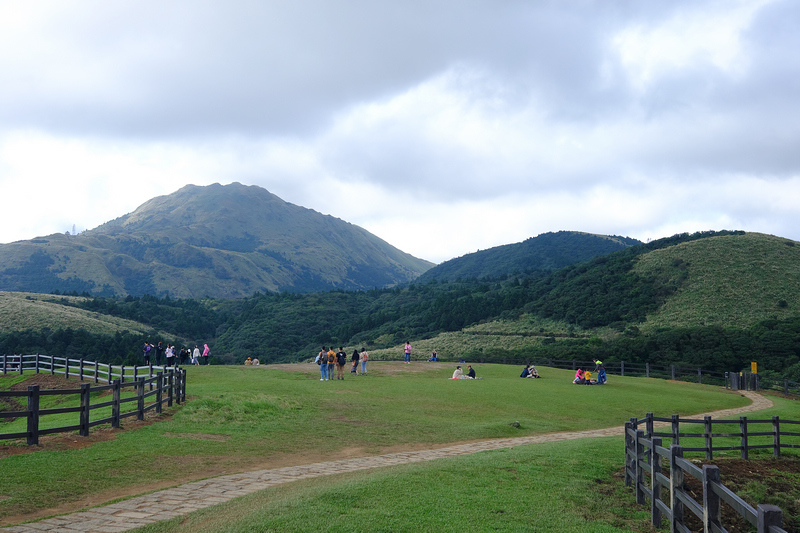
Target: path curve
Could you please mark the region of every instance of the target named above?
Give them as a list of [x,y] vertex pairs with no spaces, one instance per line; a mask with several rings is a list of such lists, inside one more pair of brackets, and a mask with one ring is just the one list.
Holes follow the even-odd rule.
[[[189,483],[120,502],[26,524],[3,528],[4,533],[77,532],[86,533],[117,533],[180,516],[273,486],[297,480],[347,472],[425,461],[523,445],[596,437],[622,436],[622,426],[601,429],[547,434],[513,438],[495,439],[421,451],[396,453],[256,471],[222,476]],[[692,419],[710,416],[721,418],[772,407],[772,401],[754,392],[740,391],[753,402],[745,407],[692,415]],[[669,423],[655,423],[659,427]]]

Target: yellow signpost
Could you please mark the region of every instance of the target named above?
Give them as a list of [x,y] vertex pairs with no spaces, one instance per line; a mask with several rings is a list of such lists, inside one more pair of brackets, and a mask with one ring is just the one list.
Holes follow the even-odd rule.
[[757,374],[757,362],[751,362],[751,373],[756,374]]

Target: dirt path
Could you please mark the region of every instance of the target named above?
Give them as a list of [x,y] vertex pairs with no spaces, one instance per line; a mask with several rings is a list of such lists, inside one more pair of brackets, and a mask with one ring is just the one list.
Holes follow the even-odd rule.
[[[273,486],[301,479],[382,467],[419,462],[529,444],[598,437],[622,436],[622,428],[617,426],[604,429],[558,433],[455,444],[436,449],[398,452],[374,456],[358,457],[337,461],[327,461],[226,475],[193,482],[85,511],[54,517],[24,525],[11,526],[3,529],[7,533],[32,533],[46,531],[96,533],[115,533],[188,514],[196,510],[221,503],[237,497]],[[753,402],[748,406],[695,415],[691,418],[713,417],[722,418],[773,407],[772,401],[756,393],[740,392]],[[660,427],[669,423],[656,423]]]

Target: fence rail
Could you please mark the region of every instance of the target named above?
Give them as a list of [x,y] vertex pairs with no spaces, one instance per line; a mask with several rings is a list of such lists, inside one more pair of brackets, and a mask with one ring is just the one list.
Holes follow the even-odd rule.
[[[63,374],[66,378],[73,377],[81,381],[87,380],[106,384],[94,386],[90,383],[81,383],[79,388],[71,389],[41,390],[39,385],[30,385],[26,391],[0,391],[0,400],[7,397],[17,403],[16,397],[27,404],[25,410],[9,411],[0,411],[0,419],[26,418],[26,430],[8,433],[0,433],[0,440],[26,438],[28,446],[38,444],[39,436],[55,433],[78,431],[81,436],[88,436],[89,428],[109,422],[113,428],[119,428],[123,418],[136,416],[138,420],[143,420],[146,412],[152,410],[161,414],[164,403],[170,408],[174,403],[180,404],[186,397],[186,371],[177,367],[133,367],[115,366],[57,357],[35,355],[31,356],[16,356],[17,360],[11,360],[11,356],[4,356],[0,361],[0,368],[5,376],[10,372],[22,374],[27,370],[37,373]],[[45,428],[40,424],[42,416],[77,413],[76,424]],[[67,407],[41,408],[41,397],[64,396],[66,401],[77,404]],[[111,391],[111,400],[93,403],[91,395]],[[110,416],[102,416],[101,413],[107,413],[110,407]]]
[[[781,509],[777,506],[760,504],[754,508],[721,483],[718,466],[705,464],[702,468],[683,458],[686,451],[705,451],[709,460],[714,450],[742,449],[742,458],[747,458],[748,449],[771,447],[778,456],[782,447],[798,448],[798,445],[781,445],[780,436],[800,436],[800,433],[780,432],[780,422],[800,425],[800,421],[780,421],[775,416],[771,421],[757,420],[748,421],[743,417],[737,421],[711,421],[710,417],[699,419],[681,419],[676,415],[668,419],[653,417],[650,412],[643,420],[633,418],[625,424],[625,486],[635,485],[636,500],[640,505],[650,501],[652,522],[655,527],[661,527],[665,518],[669,524],[670,531],[680,532],[689,531],[684,522],[686,509],[703,521],[704,531],[725,532],[721,522],[721,502],[726,503],[760,532],[786,533],[782,528],[783,516]],[[693,476],[702,483],[703,502],[697,502],[685,490],[685,475]],[[742,438],[742,445],[735,447],[712,447],[712,436]],[[679,444],[680,437],[702,437],[708,439],[706,448],[685,448]],[[740,433],[711,434],[712,424],[733,423],[740,424]],[[679,422],[703,424],[705,429],[704,433],[682,433],[679,428]],[[748,436],[773,436],[773,445],[748,445]],[[671,422],[673,431],[669,433],[654,433],[654,422]],[[771,424],[774,430],[767,432],[748,432],[748,424]],[[663,458],[669,461],[669,478],[663,472]],[[664,437],[672,438],[669,448],[662,445]],[[662,495],[662,489],[669,489],[669,498],[666,502]],[[643,422],[646,430],[638,429]],[[649,485],[645,479],[645,475],[649,476]]]

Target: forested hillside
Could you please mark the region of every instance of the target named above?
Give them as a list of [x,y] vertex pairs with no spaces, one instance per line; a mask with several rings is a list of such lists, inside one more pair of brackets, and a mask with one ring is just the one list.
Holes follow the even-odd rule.
[[[322,345],[366,347],[371,350],[394,347],[408,340],[416,342],[480,324],[480,338],[492,341],[491,348],[480,352],[481,358],[513,361],[536,357],[622,360],[634,362],[685,363],[713,370],[740,370],[756,357],[764,369],[774,371],[800,371],[800,268],[800,245],[780,237],[739,232],[708,232],[669,238],[635,246],[556,271],[542,279],[518,274],[495,279],[417,283],[391,289],[360,291],[332,291],[309,294],[258,294],[234,300],[177,300],[148,297],[63,299],[62,305],[146,324],[151,328],[150,333],[128,335],[119,332],[93,337],[73,328],[68,335],[57,331],[1,331],[0,352],[82,353],[88,358],[137,361],[140,343],[147,339],[173,341],[180,345],[209,342],[217,363],[237,363],[253,355],[268,363],[310,359]],[[443,357],[477,356],[478,343],[448,347]],[[501,330],[499,320],[529,329],[517,333]],[[169,331],[170,338],[155,339],[159,331]],[[71,334],[78,349],[64,341]]]
[[555,270],[574,264],[586,261],[594,257],[609,254],[642,242],[626,237],[598,235],[572,231],[560,231],[541,234],[519,243],[509,244],[475,252],[458,258],[452,259],[434,267],[421,275],[417,281],[423,283],[434,280],[441,281],[453,281],[465,279],[495,279],[512,275],[523,275],[527,277],[542,277]]

